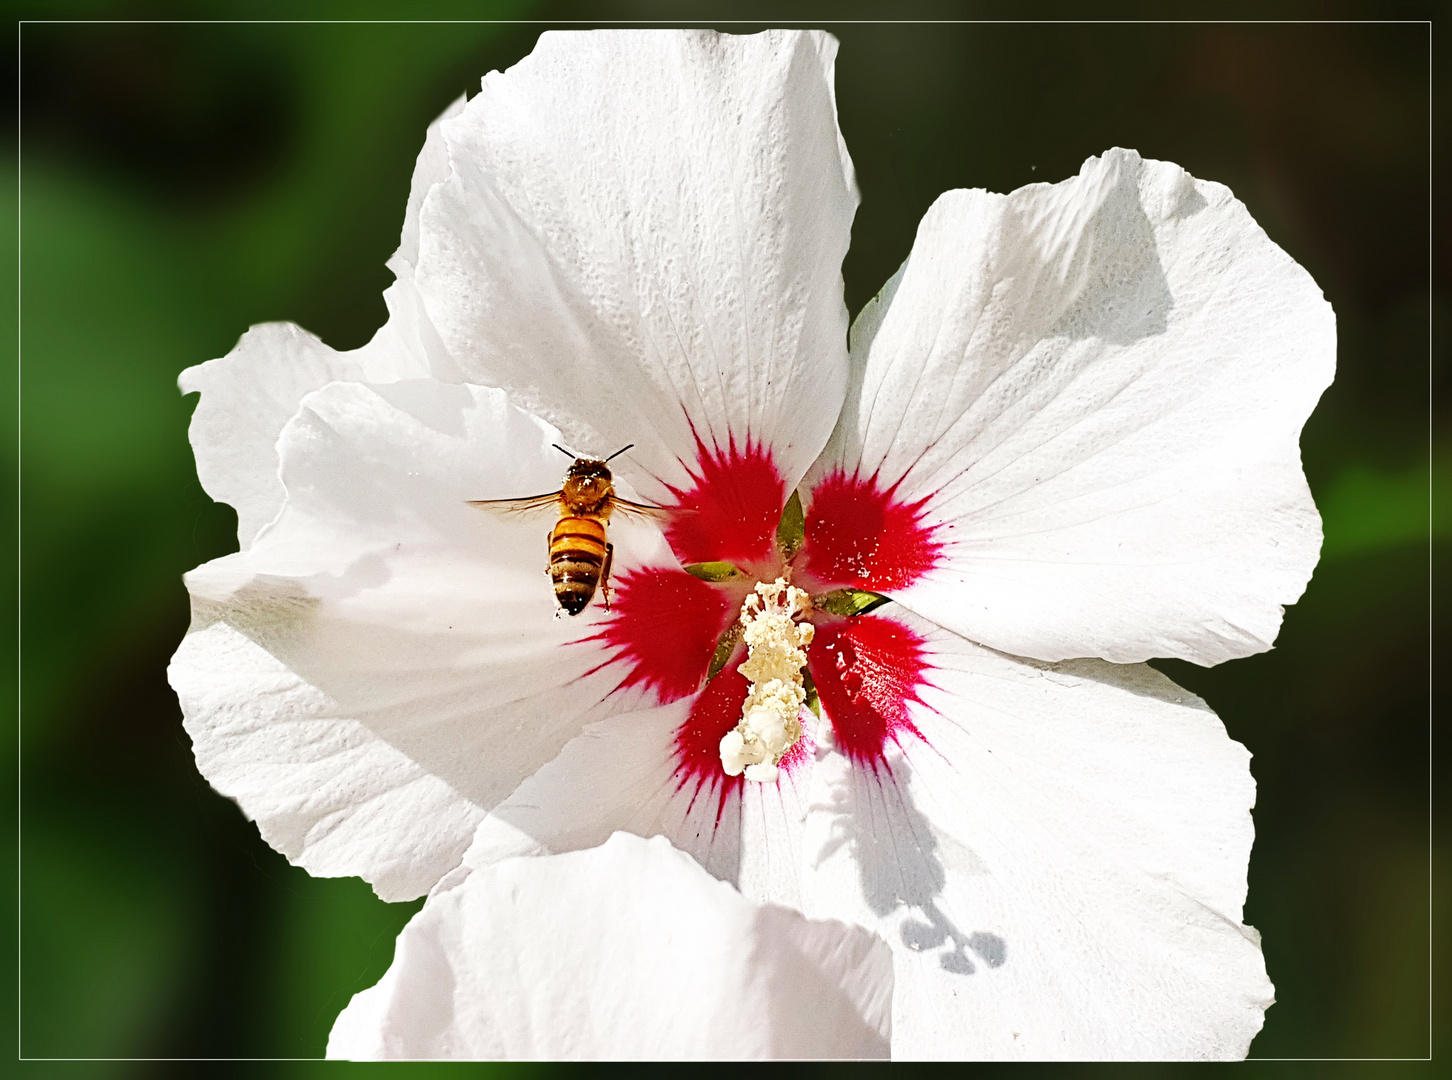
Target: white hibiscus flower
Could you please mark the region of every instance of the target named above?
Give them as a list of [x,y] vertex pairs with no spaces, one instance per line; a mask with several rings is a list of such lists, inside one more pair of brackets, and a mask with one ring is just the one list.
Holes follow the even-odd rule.
[[[751,898],[875,929],[894,949],[892,1051],[906,1057],[1242,1057],[1272,997],[1255,931],[1241,924],[1254,792],[1247,755],[1204,704],[1140,662],[1156,655],[1210,664],[1268,649],[1316,561],[1321,531],[1297,455],[1299,430],[1333,373],[1335,320],[1316,286],[1222,187],[1119,149],[1087,162],[1075,179],[1001,194],[947,192],[925,216],[909,259],[854,324],[849,357],[839,270],[858,196],[831,95],[835,42],[825,34],[546,33],[532,55],[432,126],[414,178],[385,326],[366,348],[339,355],[293,327],[256,327],[229,356],[184,373],[183,389],[203,391],[191,434],[207,491],[238,508],[241,551],[189,574],[195,620],[170,669],[203,774],[254,818],[270,843],[316,875],[360,874],[386,899],[406,899],[516,857],[594,848],[616,831],[665,836]],[[659,524],[614,520],[614,602],[555,620],[539,522],[482,513],[467,501],[528,496],[560,486],[556,443],[599,456],[635,444],[616,464],[627,495],[670,508]],[[765,634],[755,687],[736,625],[750,595],[789,583],[806,595]],[[801,696],[811,703],[788,724],[775,704]],[[806,669],[780,677],[799,646]]]

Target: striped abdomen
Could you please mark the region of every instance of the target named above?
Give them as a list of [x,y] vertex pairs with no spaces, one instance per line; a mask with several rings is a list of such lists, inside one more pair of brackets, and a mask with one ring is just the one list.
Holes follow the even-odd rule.
[[593,517],[562,516],[550,536],[549,555],[549,569],[558,605],[571,615],[576,615],[586,607],[596,591],[607,556],[605,524]]

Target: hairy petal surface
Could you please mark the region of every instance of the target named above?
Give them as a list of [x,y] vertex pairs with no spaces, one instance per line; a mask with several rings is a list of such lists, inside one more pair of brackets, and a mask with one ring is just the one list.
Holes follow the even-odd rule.
[[753,904],[660,838],[648,841],[621,832],[594,849],[551,857],[515,859],[469,875],[432,896],[401,934],[393,966],[378,985],[355,996],[336,1022],[327,1049],[331,1058],[690,1059],[801,1057],[885,1057],[889,1039],[893,965],[886,945],[867,930],[833,921],[812,921],[787,908]]
[[[170,668],[201,770],[217,789],[237,799],[271,844],[317,875],[362,875],[388,900],[418,896],[457,864],[483,812],[556,754],[591,718],[640,706],[639,693],[615,692],[630,668],[613,663],[596,637],[605,616],[598,600],[575,619],[554,619],[554,596],[544,571],[551,514],[514,518],[468,506],[466,500],[530,495],[557,486],[564,461],[549,445],[558,433],[507,403],[501,391],[422,380],[378,386],[336,382],[307,397],[279,440],[286,507],[249,550],[206,564],[186,577],[193,599],[193,627]],[[616,567],[625,573],[673,560],[653,525],[611,524]]]
[[[803,830],[804,911],[872,926],[890,942],[895,954],[894,1057],[981,1058],[1240,1058],[1259,1029],[1272,993],[1255,931],[1241,924],[1255,791],[1246,753],[1202,702],[1149,668],[1082,660],[1053,665],[1010,658],[962,639],[906,612],[888,608],[921,648],[926,674],[904,706],[912,727],[885,741],[881,757],[866,760],[823,746],[812,774],[811,806]],[[824,687],[817,679],[828,718],[838,694]]]
[[1077,178],[1001,196],[979,191],[949,191],[925,215],[909,260],[853,328],[853,378],[842,420],[809,483],[850,475],[919,513],[937,559],[907,584],[883,580],[881,590],[943,626],[1006,652],[1048,660],[1093,655],[1121,663],[1172,655],[1208,665],[1270,648],[1286,605],[1300,596],[1318,555],[1322,531],[1299,461],[1299,430],[1334,372],[1335,334],[1333,313],[1309,275],[1269,240],[1227,188],[1194,179],[1177,167],[1118,149],[1087,162]]
[[701,454],[765,447],[790,489],[815,458],[835,422],[846,385],[845,318],[840,270],[857,201],[852,168],[837,127],[832,78],[837,42],[826,34],[780,31],[737,37],[702,30],[545,32],[531,55],[503,74],[491,73],[461,115],[442,124],[451,170],[428,194],[420,210],[417,282],[431,321],[470,381],[507,389],[512,400],[558,426],[573,451],[603,455],[634,442],[619,464],[647,498],[664,503],[697,482],[689,470]]

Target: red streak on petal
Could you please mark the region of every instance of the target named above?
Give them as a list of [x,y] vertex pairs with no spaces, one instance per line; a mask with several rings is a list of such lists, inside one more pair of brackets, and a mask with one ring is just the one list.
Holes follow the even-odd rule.
[[687,719],[677,731],[676,740],[678,790],[694,784],[692,801],[703,790],[710,792],[714,789],[718,799],[717,821],[730,794],[741,787],[743,776],[729,777],[722,768],[719,746],[722,738],[740,723],[742,706],[749,690],[749,683],[739,672],[740,662],[746,658],[741,654],[738,659],[723,669],[707,686],[694,703]]
[[778,766],[785,774],[791,774],[806,767],[814,760],[816,744],[810,734],[813,717],[804,711],[800,717],[803,728],[802,736],[783,756]]
[[923,524],[925,499],[910,504],[895,500],[894,489],[881,490],[873,479],[864,480],[837,469],[820,482],[814,490],[806,518],[803,554],[808,572],[828,587],[851,587],[884,592],[908,586],[936,565],[944,545],[934,538],[934,529]]
[[640,686],[654,691],[662,704],[697,692],[704,680],[718,640],[735,613],[725,592],[680,570],[649,568],[626,573],[615,584],[610,616],[599,632],[584,640],[599,640],[615,652],[606,663],[622,662],[631,666],[621,687]]
[[725,451],[708,448],[697,435],[698,460],[694,469],[687,466],[695,482],[689,489],[670,488],[680,512],[671,514],[665,533],[673,549],[683,563],[725,561],[746,567],[775,557],[774,536],[786,499],[785,484],[767,449],[750,441],[739,449],[733,437]]
[[898,744],[905,733],[927,742],[908,716],[908,702],[920,702],[917,689],[926,683],[923,640],[913,631],[894,619],[866,615],[819,626],[808,653],[808,663],[824,713],[831,723],[840,749],[855,761],[875,765],[882,760],[888,740]]

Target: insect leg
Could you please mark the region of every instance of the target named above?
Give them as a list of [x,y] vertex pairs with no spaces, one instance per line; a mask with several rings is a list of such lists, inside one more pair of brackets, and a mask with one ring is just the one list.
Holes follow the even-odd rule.
[[605,548],[605,555],[601,575],[601,590],[606,611],[610,611],[610,601],[611,591],[609,583],[613,554],[613,545],[606,543]]

